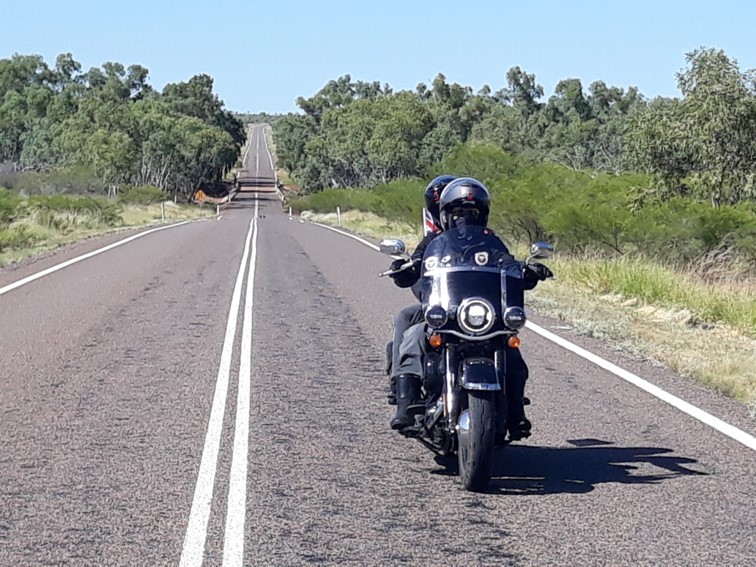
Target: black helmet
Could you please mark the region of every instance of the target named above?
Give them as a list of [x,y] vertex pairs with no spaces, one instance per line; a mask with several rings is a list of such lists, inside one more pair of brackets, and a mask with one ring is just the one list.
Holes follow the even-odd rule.
[[447,230],[454,227],[454,222],[456,218],[464,217],[467,225],[487,226],[490,207],[490,195],[486,187],[478,180],[471,178],[458,178],[448,184],[441,195],[439,203],[439,216],[442,229]]
[[451,175],[440,175],[432,180],[428,185],[425,190],[424,196],[426,209],[428,210],[435,221],[436,225],[440,226],[439,217],[439,202],[441,194],[447,185],[452,181],[456,179],[456,177]]

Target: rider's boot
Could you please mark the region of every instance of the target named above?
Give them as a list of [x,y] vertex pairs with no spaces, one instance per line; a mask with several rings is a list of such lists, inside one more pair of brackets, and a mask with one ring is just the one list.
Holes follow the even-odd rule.
[[421,380],[417,375],[405,374],[396,377],[397,405],[397,409],[396,414],[390,423],[392,429],[399,430],[414,424],[414,416],[418,411],[422,412],[424,408],[421,402]]

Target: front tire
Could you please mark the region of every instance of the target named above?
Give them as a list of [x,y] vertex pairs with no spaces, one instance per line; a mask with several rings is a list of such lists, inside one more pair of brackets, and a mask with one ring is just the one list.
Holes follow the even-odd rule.
[[495,404],[493,392],[468,390],[468,426],[465,433],[460,422],[459,438],[458,459],[460,479],[466,489],[475,492],[484,490],[487,486],[490,479],[494,453],[495,439]]

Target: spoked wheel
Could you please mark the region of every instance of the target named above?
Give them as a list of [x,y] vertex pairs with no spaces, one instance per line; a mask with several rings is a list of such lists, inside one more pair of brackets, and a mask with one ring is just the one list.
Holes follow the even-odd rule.
[[495,405],[493,392],[467,390],[468,400],[468,409],[463,411],[459,419],[459,426],[458,435],[459,439],[458,458],[460,479],[467,490],[474,491],[483,491],[487,486],[490,479],[494,453],[495,439]]

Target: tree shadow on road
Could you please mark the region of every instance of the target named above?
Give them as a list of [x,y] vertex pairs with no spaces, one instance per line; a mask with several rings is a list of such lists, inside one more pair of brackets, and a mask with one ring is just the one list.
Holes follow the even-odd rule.
[[[673,455],[673,449],[650,447],[618,447],[609,442],[595,439],[568,440],[572,447],[538,447],[522,445],[513,445],[497,450],[492,472],[492,477],[487,493],[528,495],[568,493],[589,493],[600,483],[655,484],[679,477],[709,474],[691,467],[699,463],[694,459]],[[436,471],[436,474],[457,473],[453,468],[447,471]]]
[[234,199],[229,203],[223,205],[222,210],[243,209],[255,209],[255,201],[259,201],[260,205],[267,202],[275,203],[276,205],[280,205],[281,201],[276,193],[271,191],[261,191],[257,192],[253,190],[246,190],[238,193]]

